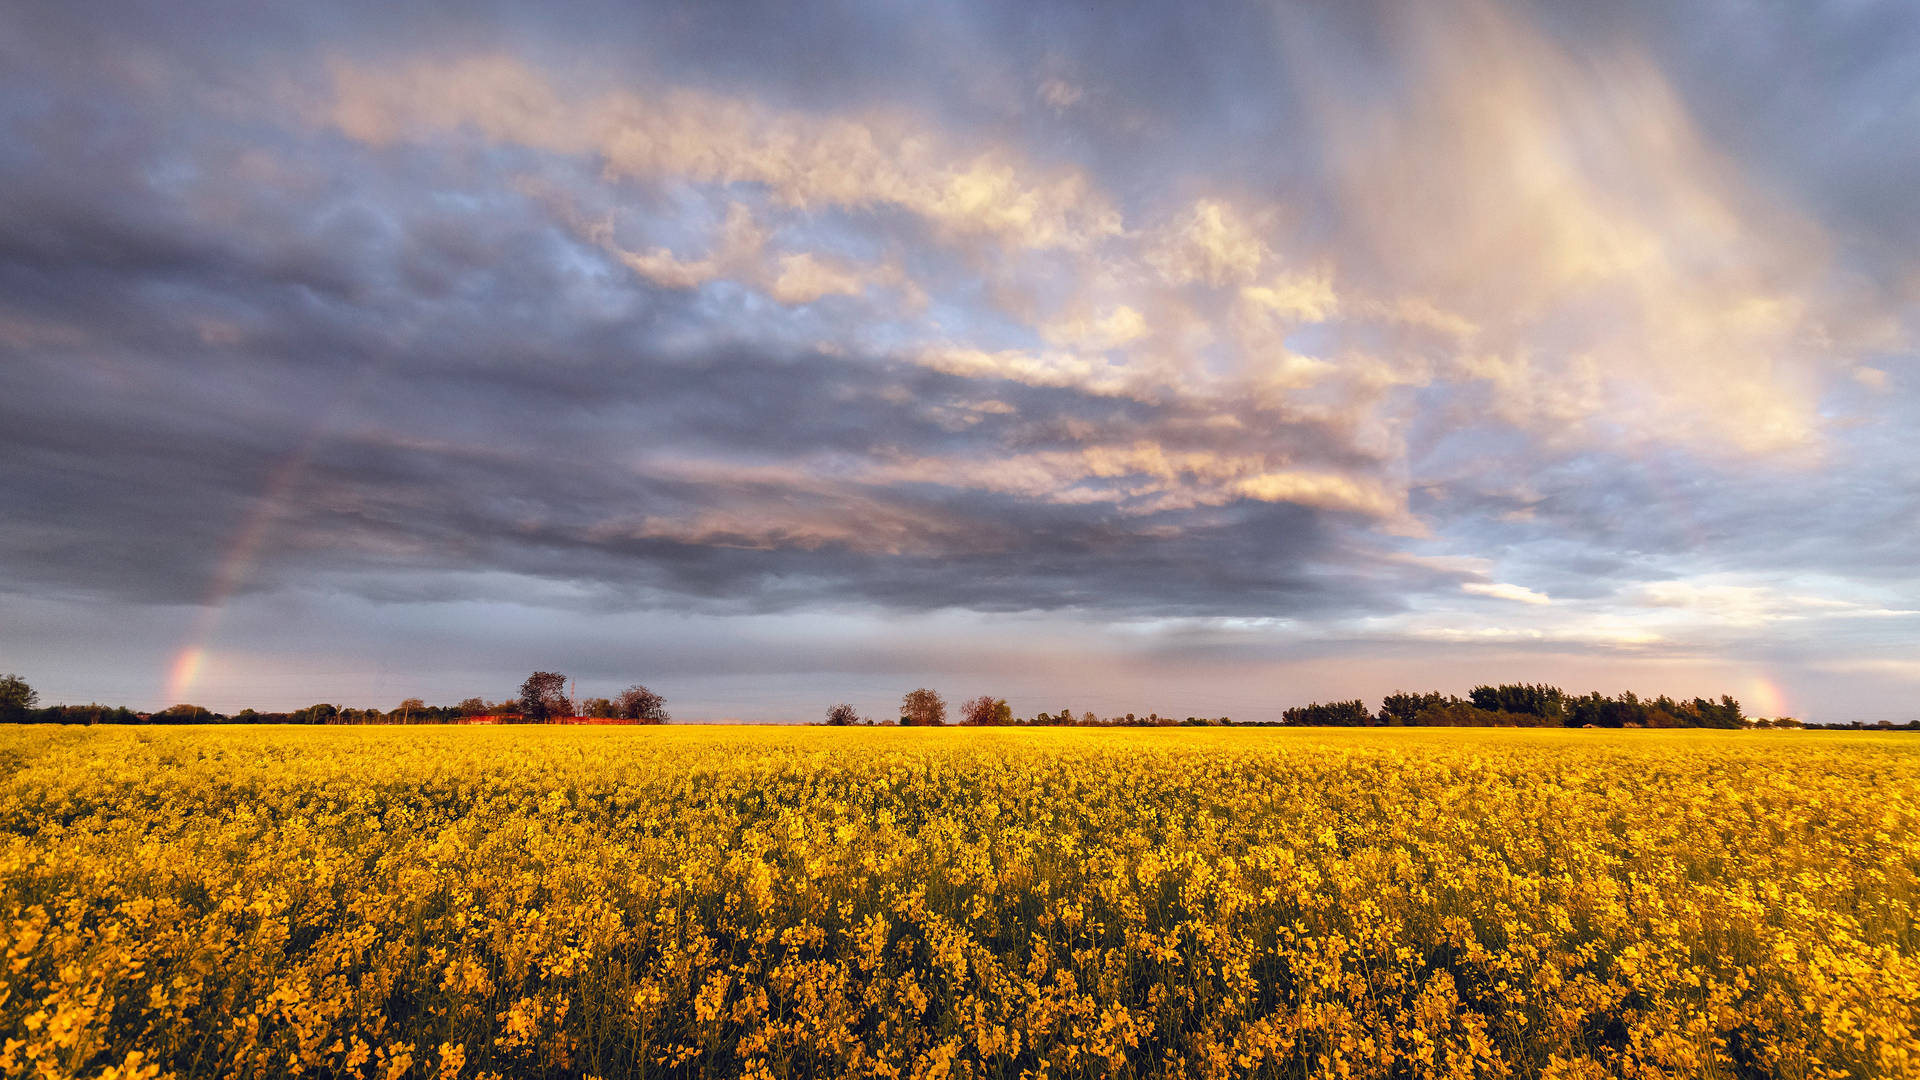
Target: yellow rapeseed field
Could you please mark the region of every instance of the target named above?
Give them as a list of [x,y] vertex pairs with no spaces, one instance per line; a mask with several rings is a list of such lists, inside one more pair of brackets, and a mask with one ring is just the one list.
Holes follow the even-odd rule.
[[1904,1077],[1920,1075],[1920,738],[1880,735],[1551,731],[0,728],[0,1069],[6,1077],[1073,1077],[1138,1076]]

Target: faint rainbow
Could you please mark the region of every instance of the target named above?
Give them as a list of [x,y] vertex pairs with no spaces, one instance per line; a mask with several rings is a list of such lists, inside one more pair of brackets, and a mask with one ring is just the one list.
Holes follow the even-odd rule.
[[226,605],[245,582],[252,569],[288,494],[293,490],[310,461],[328,421],[324,414],[303,440],[269,475],[261,492],[227,543],[186,639],[170,665],[162,695],[168,705],[184,702],[206,665],[209,646],[216,633]]
[[1783,689],[1771,678],[1765,675],[1755,675],[1750,681],[1748,716],[1770,718],[1790,715],[1787,696]]

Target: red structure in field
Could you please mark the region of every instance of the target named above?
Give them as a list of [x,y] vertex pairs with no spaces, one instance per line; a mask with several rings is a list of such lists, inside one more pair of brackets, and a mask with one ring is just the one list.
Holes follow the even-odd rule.
[[556,717],[543,721],[529,721],[521,714],[488,714],[465,717],[457,722],[461,724],[527,724],[602,725],[633,725],[640,722],[633,719],[579,716]]

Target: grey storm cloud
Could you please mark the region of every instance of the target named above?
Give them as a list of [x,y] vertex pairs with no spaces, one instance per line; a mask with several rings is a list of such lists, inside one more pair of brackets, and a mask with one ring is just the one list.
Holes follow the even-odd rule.
[[[1460,3],[1250,7],[590,5],[566,10],[211,6],[14,7],[0,26],[0,596],[187,609],[316,589],[386,605],[474,601],[552,605],[562,587],[588,612],[1057,612],[1081,620],[1201,620],[1166,640],[1166,654],[1246,659],[1267,650],[1476,648],[1475,640],[1578,652],[1668,648],[1699,658],[1817,618],[1869,654],[1897,652],[1915,604],[1913,438],[1918,210],[1908,177],[1920,155],[1920,20],[1910,8]],[[1205,620],[1281,620],[1306,637],[1267,639]]]

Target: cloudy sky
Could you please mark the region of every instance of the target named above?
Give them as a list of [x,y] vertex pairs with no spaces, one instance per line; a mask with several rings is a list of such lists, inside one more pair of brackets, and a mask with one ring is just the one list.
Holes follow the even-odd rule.
[[646,682],[684,719],[811,719],[840,699],[884,718],[913,686],[1008,697],[1019,714],[1061,708],[1266,718],[1304,700],[1527,679],[1611,692],[1734,694],[1755,714],[1903,721],[1920,705],[1920,9],[1908,2],[1062,4],[946,4],[527,5],[10,4],[0,9],[0,661],[54,701],[270,708],[507,696],[534,667],[574,674],[585,694]]

